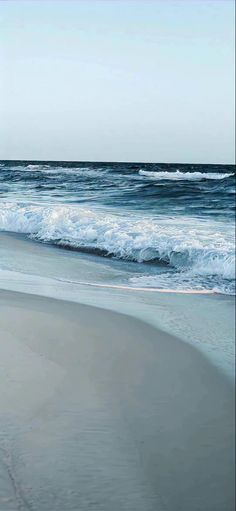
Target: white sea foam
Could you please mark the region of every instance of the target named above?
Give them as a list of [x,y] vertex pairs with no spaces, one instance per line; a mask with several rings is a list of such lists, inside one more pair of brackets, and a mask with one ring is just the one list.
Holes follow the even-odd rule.
[[139,174],[155,180],[189,180],[191,181],[207,179],[214,180],[221,180],[229,177],[234,175],[231,173],[213,173],[191,172],[184,172],[178,171],[174,172],[162,171],[159,172],[155,171],[147,171],[140,169]]
[[177,292],[185,292],[202,293],[209,292],[222,294],[235,295],[235,284],[234,280],[224,279],[223,277],[219,278],[219,276],[211,276],[207,279],[200,275],[196,276],[191,270],[187,270],[184,272],[175,272],[162,272],[155,275],[139,275],[129,278],[129,284],[136,289],[144,288],[147,289],[164,289],[162,290],[171,289]]
[[35,171],[37,171],[43,169],[49,166],[47,166],[40,164],[30,164],[25,167],[23,167],[24,170]]
[[232,225],[226,228],[225,224],[208,220],[185,218],[180,220],[173,218],[143,218],[133,215],[128,218],[110,211],[91,210],[76,206],[43,205],[15,203],[1,203],[0,208],[0,229],[2,230],[28,234],[33,238],[43,242],[49,242],[64,246],[91,251],[98,251],[123,259],[140,262],[159,260],[179,270],[183,271],[191,269],[193,275],[217,275],[225,279],[233,279],[235,274],[234,234]]

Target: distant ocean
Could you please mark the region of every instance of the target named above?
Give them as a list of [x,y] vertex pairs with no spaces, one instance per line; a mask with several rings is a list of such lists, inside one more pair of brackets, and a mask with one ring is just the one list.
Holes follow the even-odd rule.
[[[178,290],[213,291],[223,294],[235,294],[235,250],[234,243],[235,187],[235,167],[230,165],[145,164],[129,163],[84,163],[21,161],[0,161],[0,230],[15,233],[21,233],[38,243],[48,244],[69,249],[101,259],[109,269],[109,279],[103,265],[104,284],[122,285],[134,288],[152,288]],[[12,262],[0,261],[0,270],[19,271],[16,256],[15,268]],[[113,280],[110,269],[113,263],[119,269]]]

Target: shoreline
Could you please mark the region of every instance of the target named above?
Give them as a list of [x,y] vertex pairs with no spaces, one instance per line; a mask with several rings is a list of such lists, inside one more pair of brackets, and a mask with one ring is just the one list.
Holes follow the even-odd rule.
[[234,385],[235,378],[235,314],[234,309],[235,297],[231,295],[225,295],[214,293],[200,293],[164,292],[153,291],[148,288],[141,290],[134,287],[130,288],[117,282],[122,277],[122,267],[115,261],[110,262],[99,257],[84,255],[67,251],[52,245],[46,245],[31,240],[23,234],[7,233],[0,232],[0,255],[2,271],[0,271],[0,288],[13,291],[23,292],[95,306],[99,303],[99,307],[130,315],[140,319],[191,344],[207,356],[208,360],[222,371]]
[[1,448],[6,450],[7,470],[0,464],[6,495],[0,494],[6,510],[29,509],[40,511],[82,510],[121,511],[190,511],[234,510],[234,391],[225,378],[194,347],[135,318],[96,307],[24,293],[0,290],[1,365],[3,388],[0,399],[1,417]]
[[[151,292],[177,294],[191,294],[204,295],[221,294],[211,290],[187,290],[189,289],[183,290],[162,288],[148,287],[134,287],[122,285],[108,284],[102,284],[91,282],[76,281],[74,284],[78,285],[95,287],[109,289],[117,289],[131,291],[135,292],[136,291]],[[71,281],[64,280],[64,282],[69,282]]]

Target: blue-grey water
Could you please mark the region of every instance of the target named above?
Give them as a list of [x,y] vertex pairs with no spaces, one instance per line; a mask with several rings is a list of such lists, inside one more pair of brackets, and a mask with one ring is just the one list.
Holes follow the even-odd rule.
[[[0,165],[0,230],[24,234],[38,242],[56,245],[94,256],[99,256],[105,265],[103,275],[92,275],[95,281],[141,288],[155,288],[177,290],[204,290],[233,295],[235,287],[234,219],[235,203],[235,167],[231,165],[204,165],[109,163],[2,161]],[[0,270],[17,270],[17,261],[10,264],[5,260],[0,262]]]

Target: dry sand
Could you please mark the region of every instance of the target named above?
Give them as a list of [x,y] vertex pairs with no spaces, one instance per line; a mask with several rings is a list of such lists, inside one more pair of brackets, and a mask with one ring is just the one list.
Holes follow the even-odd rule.
[[0,379],[1,383],[0,406],[0,511],[91,511],[234,511],[234,390],[224,378],[197,350],[183,342],[130,317],[83,305],[20,293],[1,291],[0,296]]

